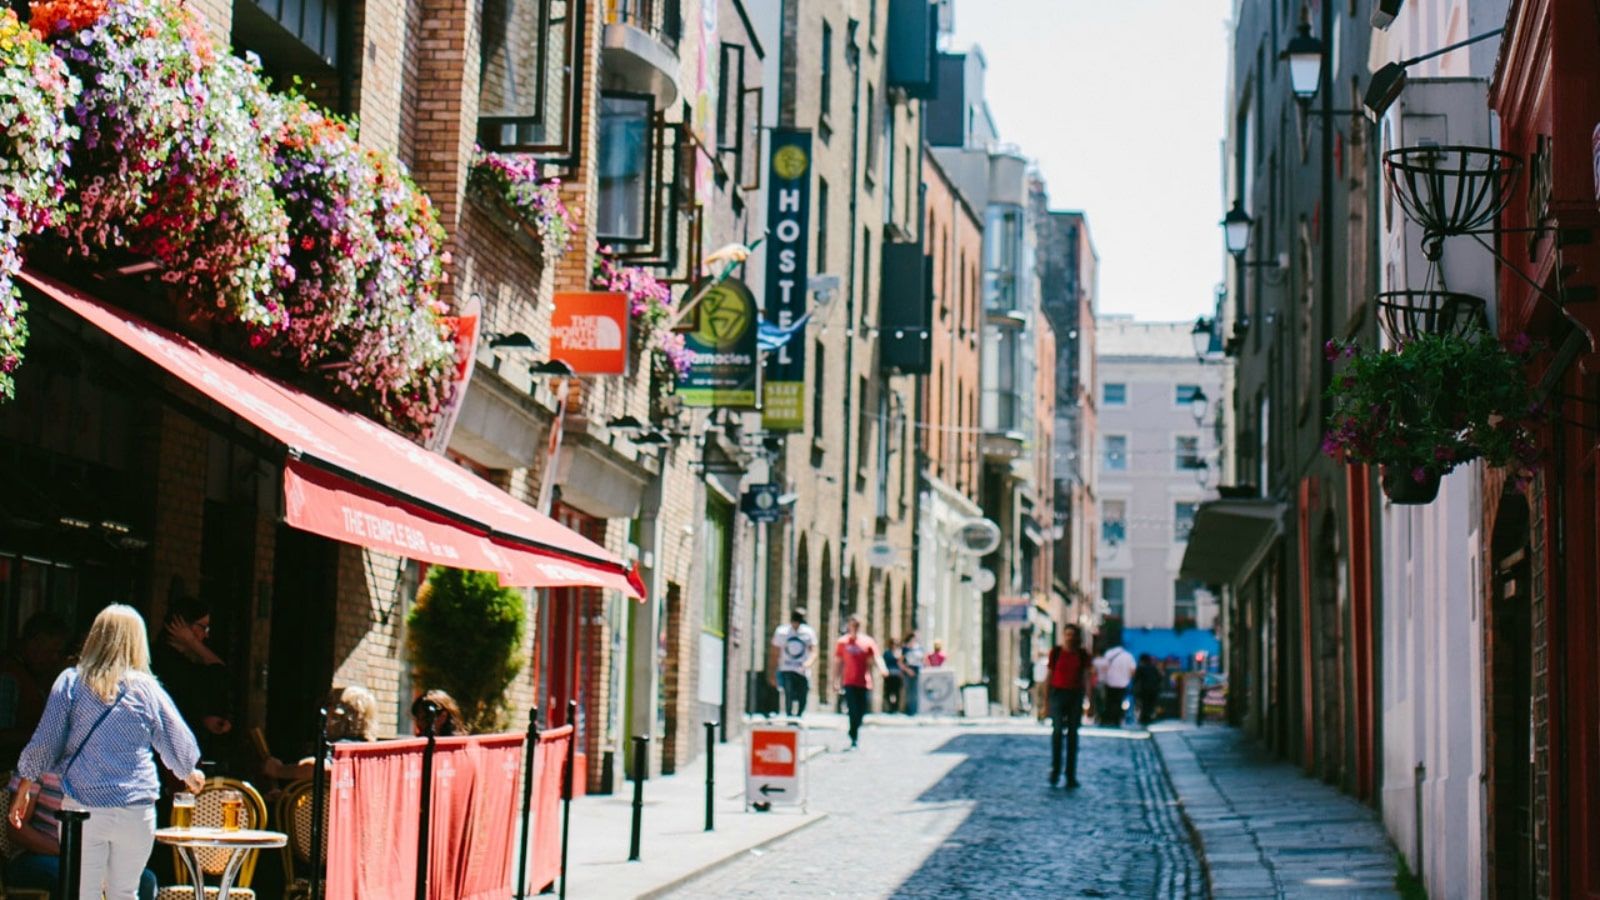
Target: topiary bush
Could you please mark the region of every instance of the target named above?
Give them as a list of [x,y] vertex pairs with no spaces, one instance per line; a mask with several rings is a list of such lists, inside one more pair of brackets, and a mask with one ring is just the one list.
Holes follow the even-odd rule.
[[465,725],[474,733],[502,730],[510,707],[505,693],[522,669],[521,648],[525,624],[524,597],[518,589],[502,587],[494,573],[438,567],[432,568],[407,619],[409,651],[417,681],[430,689],[443,689],[458,702]]

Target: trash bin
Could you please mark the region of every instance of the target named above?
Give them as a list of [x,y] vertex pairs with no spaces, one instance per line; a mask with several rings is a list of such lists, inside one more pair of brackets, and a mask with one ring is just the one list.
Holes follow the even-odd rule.
[[963,684],[961,691],[963,716],[970,718],[987,717],[989,710],[989,700],[987,684]]

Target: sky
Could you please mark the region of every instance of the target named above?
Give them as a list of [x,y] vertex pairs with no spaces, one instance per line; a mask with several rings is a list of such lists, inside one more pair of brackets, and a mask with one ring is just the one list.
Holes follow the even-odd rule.
[[1212,312],[1224,257],[1218,223],[1222,216],[1220,148],[1224,133],[1228,0],[955,0],[955,32],[947,49],[957,52],[977,43],[987,60],[986,95],[1002,141],[1017,146],[1036,163],[1047,182],[1052,208],[1085,210],[1100,260],[1100,311],[1156,320],[1189,319]]

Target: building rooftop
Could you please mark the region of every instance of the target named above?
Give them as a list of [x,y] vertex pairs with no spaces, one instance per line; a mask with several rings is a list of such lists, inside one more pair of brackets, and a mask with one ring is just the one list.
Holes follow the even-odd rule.
[[1146,358],[1194,360],[1195,352],[1191,335],[1195,323],[1191,320],[1175,322],[1155,322],[1139,321],[1128,315],[1104,315],[1096,317],[1098,357]]

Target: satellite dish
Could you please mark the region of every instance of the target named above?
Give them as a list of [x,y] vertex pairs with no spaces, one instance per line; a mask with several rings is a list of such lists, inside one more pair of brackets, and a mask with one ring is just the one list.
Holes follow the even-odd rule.
[[1002,536],[1000,527],[993,521],[982,518],[967,519],[956,531],[956,543],[959,549],[968,555],[981,556],[994,552],[999,546]]

